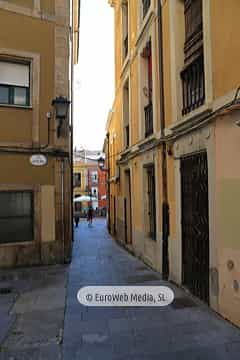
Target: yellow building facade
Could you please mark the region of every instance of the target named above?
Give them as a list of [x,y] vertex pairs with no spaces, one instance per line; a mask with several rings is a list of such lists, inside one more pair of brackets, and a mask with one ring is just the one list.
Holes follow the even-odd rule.
[[[153,2],[145,5],[140,2],[130,2],[112,1],[111,4],[114,8],[115,18],[115,49],[116,67],[115,71],[116,85],[116,97],[108,118],[107,129],[109,137],[105,144],[106,158],[110,166],[110,191],[111,227],[112,233],[116,232],[119,240],[124,242],[129,249],[133,251],[147,263],[162,272],[162,202],[163,185],[161,179],[162,157],[163,149],[160,143],[160,111],[158,57],[158,48],[157,44],[158,34],[157,3]],[[158,191],[158,200],[154,195],[156,187]],[[107,154],[109,150],[109,162]]]
[[74,165],[73,169],[74,177],[74,198],[83,195],[88,195],[88,193],[89,193],[87,188],[88,184],[88,171],[87,164],[80,162],[75,162]]
[[[0,26],[2,35],[0,42],[0,156],[1,160],[0,193],[0,267],[46,264],[69,261],[71,256],[71,240],[72,225],[71,202],[71,134],[68,129],[71,122],[71,110],[65,118],[57,118],[52,101],[60,97],[71,100],[70,75],[73,70],[73,63],[77,61],[78,17],[72,17],[72,25],[70,21],[70,12],[79,13],[79,2],[74,0],[72,4],[67,0],[13,0],[15,1],[0,1]],[[76,31],[71,33],[70,24]],[[71,36],[73,41],[69,42]]]
[[109,1],[114,9],[115,22],[116,94],[114,103],[108,118],[105,151],[110,172],[110,211],[109,226],[112,234],[128,248],[152,267],[161,272],[163,276],[186,288],[225,317],[239,325],[240,321],[240,252],[239,234],[240,228],[238,219],[240,174],[237,164],[237,157],[240,150],[239,111],[239,65],[240,49],[237,35],[237,16],[240,10],[238,1],[192,0],[138,1]]

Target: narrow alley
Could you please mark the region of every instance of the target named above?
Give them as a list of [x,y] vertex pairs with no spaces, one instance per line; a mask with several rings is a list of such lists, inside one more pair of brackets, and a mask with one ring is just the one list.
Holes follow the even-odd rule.
[[[72,263],[68,266],[62,265],[40,267],[15,269],[1,270],[1,290],[7,290],[0,293],[0,360],[122,360],[153,360],[158,359],[171,360],[175,359],[194,360],[239,360],[240,342],[240,330],[204,306],[197,303],[183,291],[171,284],[161,280],[159,274],[153,271],[118,245],[108,234],[105,221],[95,219],[93,227],[88,227],[85,220],[81,220],[79,228],[75,230],[75,238]],[[78,290],[84,286],[95,285],[163,285],[170,286],[175,293],[175,300],[169,307],[147,307],[87,307],[80,305],[77,299]]]
[[240,360],[240,165],[240,57],[239,26],[240,0],[0,0],[0,243],[0,360]]
[[77,292],[82,286],[99,285],[161,285],[166,283],[160,279],[160,275],[150,269],[137,259],[118,246],[108,234],[104,220],[95,220],[94,226],[89,229],[86,223],[82,222],[76,232],[72,264],[70,266],[64,331],[63,356],[65,360],[81,359],[88,360],[118,360],[122,359],[135,360],[171,359],[198,360],[204,359],[219,360],[239,360],[240,342],[240,331],[229,323],[222,319],[206,307],[197,304],[181,290],[167,283],[174,290],[176,299],[169,307],[147,308],[97,308],[81,306],[77,300]]

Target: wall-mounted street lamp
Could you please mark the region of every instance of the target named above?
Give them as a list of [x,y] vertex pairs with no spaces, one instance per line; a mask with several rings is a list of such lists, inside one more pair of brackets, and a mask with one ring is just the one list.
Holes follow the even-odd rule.
[[52,101],[52,105],[55,109],[56,119],[58,121],[57,132],[57,137],[60,137],[61,133],[61,129],[63,124],[67,117],[70,103],[72,103],[66,98],[61,96],[59,97],[55,97],[57,98]]
[[98,160],[98,166],[101,171],[103,171],[108,172],[109,170],[110,169],[104,168],[105,164],[105,159],[102,157],[101,156]]

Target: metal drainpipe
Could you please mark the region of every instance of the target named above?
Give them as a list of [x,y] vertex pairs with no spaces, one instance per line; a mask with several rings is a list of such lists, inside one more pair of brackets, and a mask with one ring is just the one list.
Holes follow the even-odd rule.
[[110,191],[110,148],[109,137],[109,133],[106,134],[107,140],[107,150],[108,156],[107,171],[108,177],[107,181],[108,185],[108,230],[110,233],[111,228],[110,213],[111,206]]
[[[74,183],[73,170],[74,157],[73,146],[73,139],[74,117],[74,100],[73,96],[74,90],[74,45],[75,47],[74,40],[74,36],[77,31],[78,35],[79,38],[80,35],[79,36],[80,28],[80,18],[81,0],[78,0],[78,28],[75,32],[74,25],[74,0],[72,0],[71,7],[72,13],[71,30],[72,32],[71,37],[72,41],[71,46],[72,44],[71,51],[71,121],[70,125],[71,131],[71,140],[70,145],[71,147],[70,152],[71,180],[71,210],[70,214],[71,218],[70,222],[71,226],[71,231],[70,233],[71,237],[71,241],[74,241],[74,221],[73,217],[74,213],[73,207],[74,191],[73,181]],[[79,43],[77,46],[77,60],[79,56]],[[70,259],[71,261],[72,254],[70,254]]]
[[[164,142],[161,147],[162,151],[162,190],[163,194],[162,211],[163,236],[162,241],[162,275],[164,279],[168,279],[169,275],[169,257],[168,248],[169,226],[169,211],[168,194],[167,171],[167,156],[166,143]],[[164,99],[165,101],[164,89],[163,52],[163,39],[162,16],[162,9],[161,0],[158,0],[158,25],[159,47],[159,66],[160,88],[160,112],[161,136],[164,137],[165,121],[165,108]]]
[[[71,27],[72,31],[71,38],[72,39],[71,46],[71,97],[71,110],[70,127],[71,131],[70,154],[70,164],[71,170],[70,168],[71,174],[71,210],[70,214],[71,218],[70,222],[71,226],[71,234],[70,232],[71,237],[71,241],[74,241],[74,234],[73,225],[74,227],[73,218],[73,196],[74,198],[73,189],[73,124],[73,110],[74,106],[73,101],[74,77],[74,26],[74,15],[73,17],[74,10],[74,0],[72,0],[72,22]],[[80,8],[79,11],[80,13]],[[71,259],[71,254],[70,257]]]
[[65,206],[64,191],[64,159],[61,159],[61,213],[62,237],[62,248],[63,264],[65,261],[65,230],[64,215],[65,211],[64,210]]

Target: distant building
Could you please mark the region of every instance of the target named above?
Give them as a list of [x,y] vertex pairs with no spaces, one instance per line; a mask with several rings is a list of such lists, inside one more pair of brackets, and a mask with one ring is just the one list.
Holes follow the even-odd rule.
[[105,214],[107,205],[107,179],[106,172],[102,171],[99,169],[97,160],[103,155],[101,151],[79,150],[75,149],[74,154],[74,165],[73,169],[74,175],[74,199],[75,199],[81,196],[89,196],[92,201],[78,202],[74,202],[74,208],[75,212],[80,212],[83,216],[87,210],[90,204],[91,204],[95,211],[100,214]]

